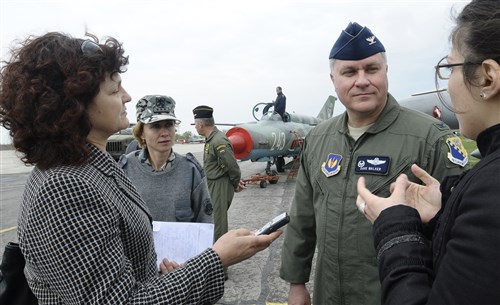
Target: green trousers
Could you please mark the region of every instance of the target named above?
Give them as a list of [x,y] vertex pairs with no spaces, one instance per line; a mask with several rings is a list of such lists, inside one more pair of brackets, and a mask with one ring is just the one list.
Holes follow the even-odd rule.
[[231,204],[232,200],[234,196],[234,188],[227,176],[222,177],[214,180],[208,180],[208,186],[210,194],[213,207],[214,231],[214,242],[224,234],[228,231],[228,216],[227,212]]

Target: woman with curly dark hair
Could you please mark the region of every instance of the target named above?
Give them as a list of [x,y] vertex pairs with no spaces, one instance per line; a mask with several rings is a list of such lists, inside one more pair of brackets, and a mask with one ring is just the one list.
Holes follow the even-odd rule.
[[214,303],[222,296],[224,289],[224,277],[223,268],[241,261],[266,248],[280,233],[255,237],[250,231],[243,229],[231,231],[213,246],[174,271],[175,266],[166,260],[158,268],[152,238],[151,215],[135,188],[105,149],[108,136],[129,125],[125,104],[132,99],[122,86],[121,75],[128,63],[121,45],[115,38],[108,38],[102,45],[94,35],[86,40],[73,38],[63,33],[48,33],[39,37],[30,37],[13,50],[11,59],[2,67],[0,78],[0,123],[9,130],[15,149],[23,154],[22,162],[35,166],[28,179],[22,201],[18,224],[18,240],[26,262],[26,274],[29,285],[41,304],[147,304]]

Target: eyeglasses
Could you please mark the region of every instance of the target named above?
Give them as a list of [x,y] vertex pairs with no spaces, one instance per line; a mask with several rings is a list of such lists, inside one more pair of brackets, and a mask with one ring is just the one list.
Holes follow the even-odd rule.
[[436,71],[436,75],[443,80],[449,80],[453,71],[453,67],[463,66],[468,65],[478,65],[481,63],[465,62],[461,63],[449,64],[447,62],[447,56],[444,56],[438,63],[435,67]]
[[97,44],[93,41],[89,39],[86,39],[81,45],[81,50],[83,55],[93,55],[99,52],[102,52],[102,50],[98,44]]

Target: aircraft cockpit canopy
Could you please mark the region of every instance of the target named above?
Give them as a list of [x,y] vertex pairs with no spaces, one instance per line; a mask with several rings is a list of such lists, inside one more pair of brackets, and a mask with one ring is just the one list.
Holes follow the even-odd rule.
[[281,116],[277,113],[272,111],[270,111],[268,112],[262,116],[261,120],[264,121],[282,121],[282,120]]

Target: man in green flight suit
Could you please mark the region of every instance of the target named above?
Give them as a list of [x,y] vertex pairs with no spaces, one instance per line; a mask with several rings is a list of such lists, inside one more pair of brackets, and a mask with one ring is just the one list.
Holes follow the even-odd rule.
[[204,149],[203,164],[204,169],[208,182],[208,186],[214,210],[214,242],[221,236],[228,231],[228,220],[227,213],[233,198],[235,192],[239,192],[245,188],[243,182],[241,182],[241,172],[234,155],[232,146],[229,140],[215,125],[213,115],[213,108],[203,105],[193,109],[195,123],[195,127],[198,133],[206,138]]
[[313,257],[317,248],[313,298],[313,304],[380,304],[380,285],[375,250],[372,237],[372,225],[356,208],[357,191],[356,184],[359,177],[364,175],[368,190],[379,196],[388,197],[390,193],[390,185],[402,173],[406,173],[411,181],[419,182],[409,169],[414,162],[439,180],[445,176],[459,174],[467,167],[468,157],[459,137],[452,133],[445,124],[427,115],[400,106],[388,91],[387,60],[384,47],[378,38],[367,28],[351,22],[335,43],[330,54],[330,76],[339,99],[346,108],[344,113],[320,124],[307,135],[303,144],[300,169],[297,178],[295,195],[290,212],[291,220],[286,230],[282,253],[280,277],[290,283],[288,304],[311,304],[310,295],[305,285],[309,280]]

